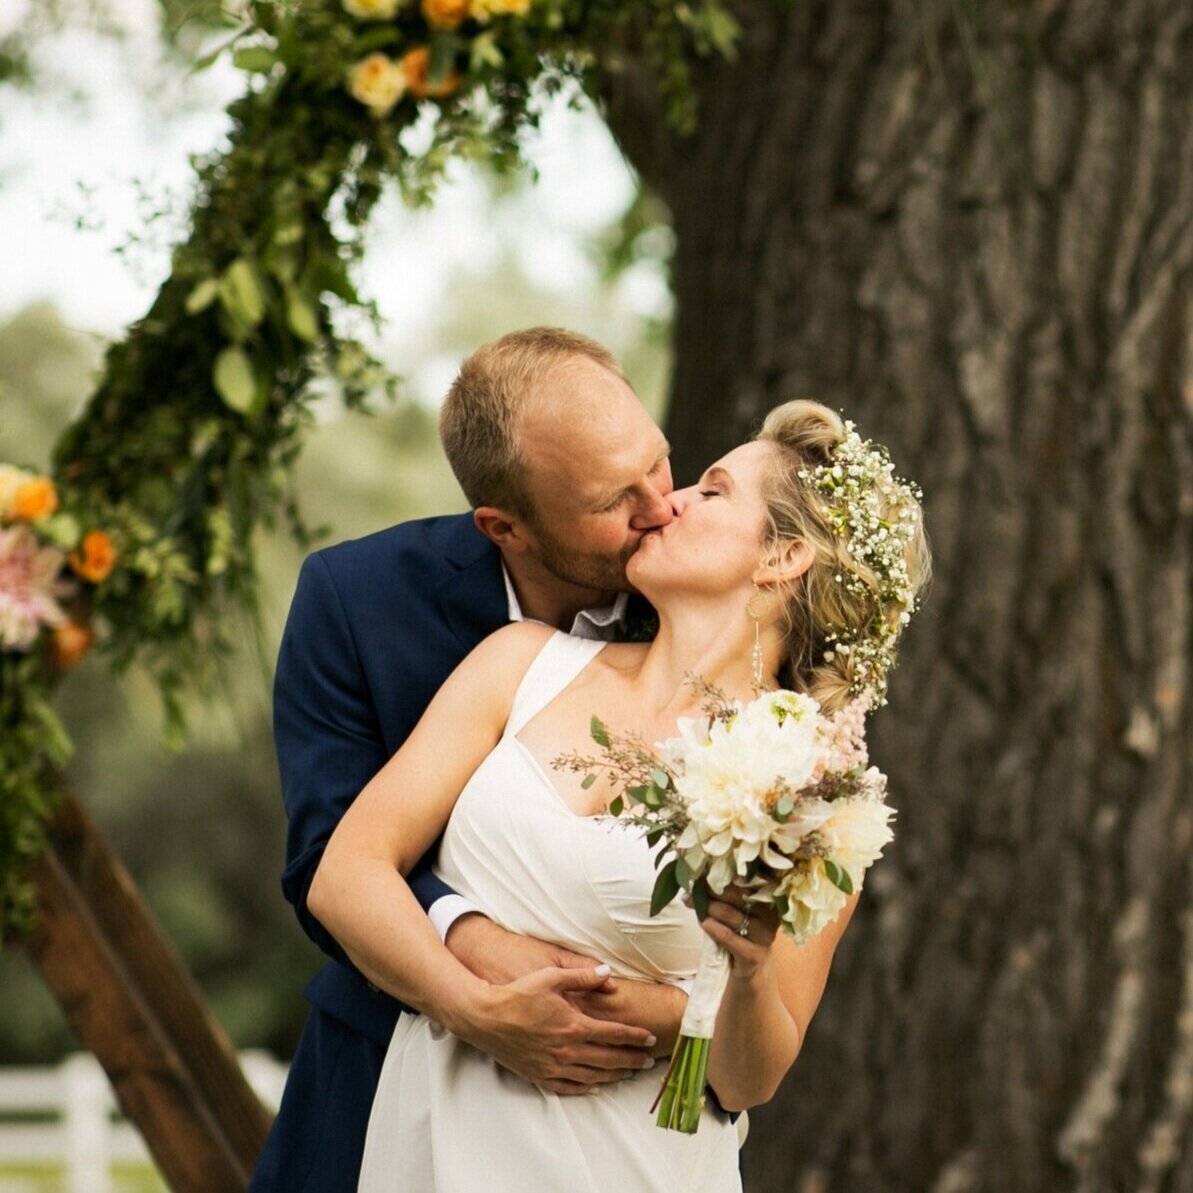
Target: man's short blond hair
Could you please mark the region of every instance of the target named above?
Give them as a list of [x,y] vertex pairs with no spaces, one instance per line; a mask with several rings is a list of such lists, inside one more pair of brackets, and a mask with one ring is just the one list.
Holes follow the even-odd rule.
[[525,483],[525,468],[519,442],[519,418],[528,397],[540,388],[553,370],[575,358],[587,358],[625,382],[625,375],[613,355],[597,341],[578,333],[555,327],[535,327],[507,334],[478,348],[464,361],[446,396],[439,418],[440,438],[447,458],[471,507],[493,506],[528,519],[534,517]]

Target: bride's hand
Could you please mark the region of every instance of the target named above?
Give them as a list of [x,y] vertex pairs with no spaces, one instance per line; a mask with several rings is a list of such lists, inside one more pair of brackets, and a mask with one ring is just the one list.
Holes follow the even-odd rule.
[[[732,960],[732,978],[750,980],[771,957],[771,949],[779,928],[779,918],[774,908],[766,904],[754,904],[747,906],[749,891],[739,887],[729,887],[719,896],[709,900],[708,915],[701,923],[702,930],[730,953]],[[740,931],[744,923],[748,932],[743,936]]]

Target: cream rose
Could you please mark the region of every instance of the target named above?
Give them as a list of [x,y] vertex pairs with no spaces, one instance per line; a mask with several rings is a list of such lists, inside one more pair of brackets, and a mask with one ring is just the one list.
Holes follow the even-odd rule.
[[375,116],[381,117],[387,114],[403,96],[407,88],[407,78],[400,65],[382,53],[376,52],[361,60],[351,71],[348,86],[353,97],[369,108]]

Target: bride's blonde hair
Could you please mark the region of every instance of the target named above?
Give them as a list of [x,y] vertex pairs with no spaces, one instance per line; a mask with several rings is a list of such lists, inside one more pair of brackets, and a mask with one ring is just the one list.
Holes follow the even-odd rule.
[[858,694],[869,693],[872,708],[885,702],[887,674],[896,661],[895,644],[930,579],[931,563],[918,488],[894,476],[886,450],[863,439],[835,411],[814,401],[796,400],[775,408],[767,417],[756,439],[775,448],[764,486],[769,518],[768,541],[793,540],[813,547],[813,564],[784,592],[783,615],[785,658],[779,681],[816,698],[826,712],[834,712]]

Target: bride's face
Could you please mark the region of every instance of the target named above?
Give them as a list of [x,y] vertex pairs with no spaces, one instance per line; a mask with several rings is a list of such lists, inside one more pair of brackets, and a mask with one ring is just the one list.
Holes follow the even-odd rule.
[[670,591],[717,595],[751,589],[763,558],[767,523],[764,484],[773,449],[766,443],[752,442],[736,448],[707,469],[696,485],[673,492],[670,498],[674,516],[670,524],[643,534],[638,550],[627,565],[627,578],[648,597]]

